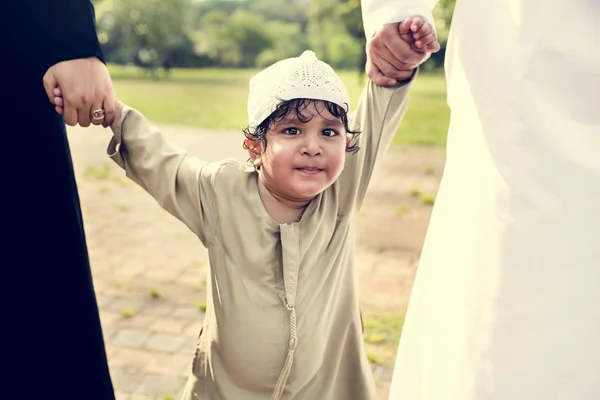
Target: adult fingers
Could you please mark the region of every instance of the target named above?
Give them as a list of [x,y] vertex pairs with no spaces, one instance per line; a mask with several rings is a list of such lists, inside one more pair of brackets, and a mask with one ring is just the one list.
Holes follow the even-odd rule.
[[413,58],[416,60],[421,58],[421,56],[411,48],[409,44],[402,39],[399,34],[393,34],[385,43],[384,48],[381,52],[381,55],[398,70],[406,70],[415,68],[418,64]]
[[[403,40],[399,32],[398,24],[386,24],[377,34],[369,44],[369,51],[384,60],[398,70],[411,69],[410,65],[407,66],[407,57],[411,57],[412,49],[411,51],[410,44]],[[378,60],[373,60],[376,65],[387,75],[387,71],[383,70],[382,66],[378,64]],[[387,76],[393,77],[391,74]]]
[[377,85],[382,86],[392,86],[397,83],[396,79],[391,78],[387,77],[380,71],[378,67],[373,64],[371,60],[367,60],[366,71],[367,76]]
[[54,98],[54,94],[53,92],[54,88],[56,88],[58,84],[57,80],[51,68],[44,74],[42,81],[43,79],[43,85],[49,101],[52,103]]
[[81,103],[82,105],[81,106],[77,108],[77,113],[78,121],[79,125],[83,127],[87,127],[90,125],[91,119],[92,103],[86,99],[83,99]]
[[[103,99],[96,97],[92,103],[90,111],[90,120],[92,124],[96,125],[100,125],[104,123],[105,118],[105,111],[103,105]],[[80,124],[81,126],[81,121]]]
[[[369,50],[368,55],[372,62],[383,74],[389,78],[398,79],[405,79],[406,71],[414,69],[418,65],[417,63],[411,64],[405,63],[399,60],[398,57],[393,54],[391,50],[384,45],[380,46],[372,46]],[[400,55],[400,58],[406,56],[407,51],[412,52],[406,43],[402,43],[402,47],[396,49]]]
[[63,117],[65,124],[71,126],[75,126],[78,121],[78,113],[77,106],[73,105],[69,97],[65,95],[64,90],[63,91],[63,99],[64,103],[63,110]]
[[[398,83],[398,81],[403,81],[409,79],[413,74],[415,67],[398,70],[394,69],[390,64],[386,64],[384,60],[379,59],[379,60],[372,63],[377,70],[372,74],[377,77],[381,74],[388,80],[387,84],[383,84],[383,86],[387,86],[394,85]],[[376,55],[375,58],[377,60]]]
[[387,77],[395,80],[397,75],[400,73],[401,69],[396,67],[390,63],[385,59],[377,54],[372,54],[370,57],[373,63],[381,73]]

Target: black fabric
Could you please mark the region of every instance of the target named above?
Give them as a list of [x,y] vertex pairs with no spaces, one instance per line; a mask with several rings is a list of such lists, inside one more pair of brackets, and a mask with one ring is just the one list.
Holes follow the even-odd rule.
[[64,123],[48,100],[43,87],[42,78],[48,67],[59,61],[94,56],[103,59],[96,36],[93,6],[88,0],[20,0],[4,2],[0,13],[0,95],[3,100],[0,105],[1,125],[0,183],[1,229],[0,286],[2,357],[2,398],[81,400],[115,400],[113,391],[90,268],[78,193]]

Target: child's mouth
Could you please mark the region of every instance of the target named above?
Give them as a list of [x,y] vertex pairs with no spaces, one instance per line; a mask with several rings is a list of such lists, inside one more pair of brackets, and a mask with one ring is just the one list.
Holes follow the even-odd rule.
[[323,169],[322,168],[314,167],[300,167],[302,168],[297,168],[295,169],[303,173],[312,175],[317,174],[323,171]]

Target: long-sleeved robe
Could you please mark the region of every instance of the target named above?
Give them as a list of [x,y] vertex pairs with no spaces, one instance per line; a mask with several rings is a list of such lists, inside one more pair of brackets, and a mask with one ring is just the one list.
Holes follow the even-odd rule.
[[[445,60],[451,118],[447,144],[447,162],[425,240],[397,356],[390,400],[590,400],[600,398],[600,171],[600,2],[589,0],[547,2],[540,0],[457,0]],[[417,14],[430,18],[435,1],[413,0],[362,0],[367,36],[384,24]]]

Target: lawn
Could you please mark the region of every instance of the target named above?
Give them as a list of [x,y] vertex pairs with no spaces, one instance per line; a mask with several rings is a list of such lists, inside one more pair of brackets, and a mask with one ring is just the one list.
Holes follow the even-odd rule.
[[[169,76],[153,81],[142,71],[136,68],[112,65],[109,67],[119,99],[141,111],[156,123],[170,125],[179,125],[222,130],[239,130],[246,124],[246,105],[249,79],[257,70],[227,69],[183,69],[173,70]],[[445,81],[443,74],[429,75],[422,74],[418,77],[411,95],[408,111],[394,139],[394,143],[445,146],[449,112],[446,102]],[[350,93],[352,104],[356,104],[364,83],[356,72],[340,71],[340,75],[346,84]]]

